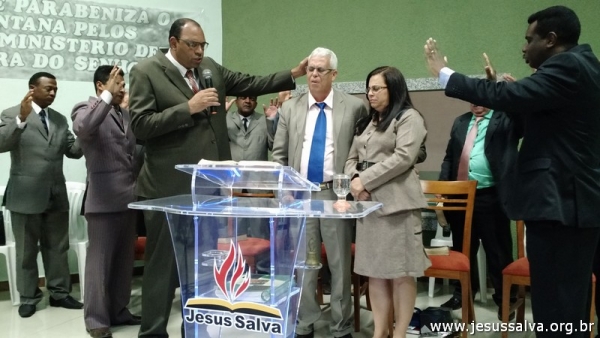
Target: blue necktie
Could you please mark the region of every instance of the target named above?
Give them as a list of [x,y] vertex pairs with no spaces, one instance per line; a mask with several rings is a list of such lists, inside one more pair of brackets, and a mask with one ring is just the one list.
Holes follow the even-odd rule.
[[319,114],[317,118],[313,136],[311,148],[308,165],[307,179],[312,182],[319,183],[323,182],[324,158],[327,127],[327,122],[324,107],[327,105],[323,102],[317,103],[316,104],[320,109]]

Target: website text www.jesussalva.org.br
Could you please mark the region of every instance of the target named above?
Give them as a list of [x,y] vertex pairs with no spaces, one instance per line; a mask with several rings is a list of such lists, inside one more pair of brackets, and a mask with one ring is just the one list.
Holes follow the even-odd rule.
[[475,334],[477,332],[499,332],[503,331],[514,332],[564,332],[566,336],[578,332],[588,332],[593,329],[594,323],[589,323],[580,321],[579,325],[572,323],[553,323],[547,326],[541,323],[528,322],[526,319],[523,323],[478,323],[472,322],[468,324],[459,322],[457,323],[432,323],[431,328],[433,332],[460,332],[467,331],[471,334]]

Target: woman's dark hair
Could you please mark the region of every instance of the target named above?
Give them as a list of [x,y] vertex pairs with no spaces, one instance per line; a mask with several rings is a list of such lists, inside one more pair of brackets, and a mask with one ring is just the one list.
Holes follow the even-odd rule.
[[380,113],[371,107],[369,109],[369,115],[359,120],[356,126],[356,135],[361,135],[371,121],[374,121],[377,126],[376,131],[385,131],[389,126],[393,119],[399,119],[405,111],[413,107],[404,76],[396,67],[384,66],[375,69],[368,74],[366,81],[366,85],[368,86],[370,78],[375,75],[380,74],[383,76],[389,95],[389,103],[385,112],[381,113],[382,118],[379,122]]

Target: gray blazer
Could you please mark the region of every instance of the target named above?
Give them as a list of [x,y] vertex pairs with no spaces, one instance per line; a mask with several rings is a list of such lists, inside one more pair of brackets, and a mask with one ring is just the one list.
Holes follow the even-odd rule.
[[135,157],[136,141],[130,126],[130,113],[122,108],[123,124],[115,108],[97,97],[90,97],[88,101],[79,103],[74,106],[71,116],[73,121],[73,131],[78,137],[86,159],[87,175],[87,188],[85,206],[85,213],[102,213],[123,211],[127,210],[127,204],[136,200],[134,192],[135,182]]
[[273,149],[273,140],[274,134],[273,121],[266,118],[265,115],[255,111],[248,117],[249,123],[247,132],[243,127],[243,123],[238,112],[227,112],[227,125],[232,158],[234,161],[249,160],[268,161],[268,151]]
[[49,126],[49,134],[47,134],[39,117],[33,110],[26,120],[27,124],[23,129],[19,128],[16,122],[16,117],[20,111],[20,104],[2,111],[0,119],[0,152],[10,152],[11,158],[11,166],[9,178],[5,194],[6,206],[11,211],[26,214],[41,214],[51,206],[54,211],[69,211],[69,206],[63,170],[63,156],[76,159],[81,158],[82,152],[75,138],[68,128],[67,118],[51,108],[46,108]]
[[[273,148],[273,161],[290,166],[300,172],[302,147],[305,132],[306,122],[308,111],[308,94],[306,93],[289,100],[283,104],[275,136]],[[334,89],[333,97],[334,151],[334,168],[337,173],[342,173],[352,144],[356,122],[361,118],[367,115],[367,110],[362,100]]]
[[[355,137],[348,159],[345,165],[345,173],[352,177],[358,174],[366,190],[370,192],[372,200],[384,203],[381,213],[385,215],[400,211],[423,208],[427,206],[425,197],[421,189],[419,177],[414,169],[414,165],[417,161],[421,146],[427,134],[423,118],[415,109],[409,109],[397,120],[393,120],[385,132],[377,132],[371,123],[361,135]],[[355,166],[364,161],[375,162],[376,164],[359,173]],[[364,137],[369,137],[365,144]]]

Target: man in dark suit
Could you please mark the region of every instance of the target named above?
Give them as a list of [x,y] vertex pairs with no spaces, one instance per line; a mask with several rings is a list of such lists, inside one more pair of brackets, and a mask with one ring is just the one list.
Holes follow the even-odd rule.
[[[523,55],[526,62],[538,71],[517,82],[493,82],[470,78],[448,69],[434,39],[429,39],[425,46],[426,57],[432,74],[439,77],[447,95],[495,109],[523,115],[525,128],[517,164],[513,170],[515,182],[508,210],[510,219],[524,219],[527,227],[527,251],[530,264],[532,308],[535,322],[544,324],[547,329],[551,323],[568,323],[579,329],[579,323],[588,320],[589,287],[591,281],[592,263],[600,232],[600,148],[600,63],[588,44],[578,45],[580,23],[576,13],[563,6],[553,6],[529,16]],[[538,337],[565,336],[564,328],[556,332],[537,332]],[[573,332],[573,337],[583,337],[585,332]]]
[[[173,24],[169,33],[169,50],[164,54],[160,53],[133,66],[130,76],[130,106],[132,114],[132,128],[137,138],[145,141],[146,154],[136,187],[136,193],[142,198],[155,198],[190,193],[191,175],[174,170],[174,165],[196,163],[201,159],[214,160],[231,160],[226,120],[225,101],[226,94],[237,96],[255,96],[295,88],[294,79],[306,74],[306,59],[290,71],[284,71],[262,77],[230,71],[204,55],[207,43],[202,29],[198,23],[190,19],[178,19]],[[145,253],[145,269],[142,290],[142,323],[139,336],[168,337],[166,327],[177,283],[176,266],[171,238],[164,213],[156,212],[144,212],[147,234],[147,241]],[[207,88],[205,80],[200,75],[207,69],[212,71],[213,88]]]
[[[472,223],[471,248],[470,260],[471,264],[471,282],[474,294],[477,288],[477,251],[481,242],[486,252],[490,276],[495,292],[493,298],[497,305],[501,306],[502,288],[502,270],[512,262],[512,240],[510,228],[510,221],[506,214],[504,206],[509,200],[508,196],[511,188],[510,181],[505,177],[508,170],[516,163],[519,140],[522,134],[522,121],[518,117],[512,118],[506,113],[471,104],[471,111],[456,118],[451,130],[450,137],[442,164],[439,179],[443,181],[458,180],[478,180]],[[445,216],[452,230],[453,250],[462,251],[464,212],[446,212]],[[455,309],[461,308],[461,286],[457,284],[452,298],[440,306]],[[459,177],[461,157],[465,158],[465,172]],[[470,136],[474,139],[472,143],[465,140]],[[465,144],[470,144],[469,149],[465,149]],[[501,308],[497,314],[501,317]],[[510,315],[514,317],[514,312]]]
[[43,294],[38,285],[37,253],[41,251],[50,299],[50,305],[72,309],[79,309],[84,306],[70,296],[71,286],[67,252],[69,248],[68,221],[69,205],[63,171],[63,156],[76,159],[81,157],[82,153],[77,141],[69,130],[66,118],[60,113],[48,107],[53,103],[58,89],[56,79],[52,74],[41,72],[33,75],[29,81],[29,90],[19,105],[9,108],[2,112],[0,126],[0,152],[10,151],[11,159],[11,167],[9,179],[4,197],[7,210],[11,211],[12,226],[15,239],[17,267],[17,288],[20,294],[21,304],[19,308],[19,315],[24,318],[32,316],[36,311],[36,304],[41,301]]
[[93,83],[96,89],[96,95],[83,102],[76,104],[72,111],[73,129],[79,140],[86,160],[87,174],[87,188],[84,209],[88,227],[89,246],[87,251],[86,264],[84,320],[86,328],[92,337],[113,337],[109,326],[123,324],[140,324],[139,317],[132,315],[127,308],[130,299],[132,274],[134,258],[135,224],[135,211],[127,208],[128,203],[135,201],[134,187],[135,183],[135,137],[130,127],[130,116],[128,111],[119,107],[125,92],[124,72],[117,66],[99,66],[94,75]]

